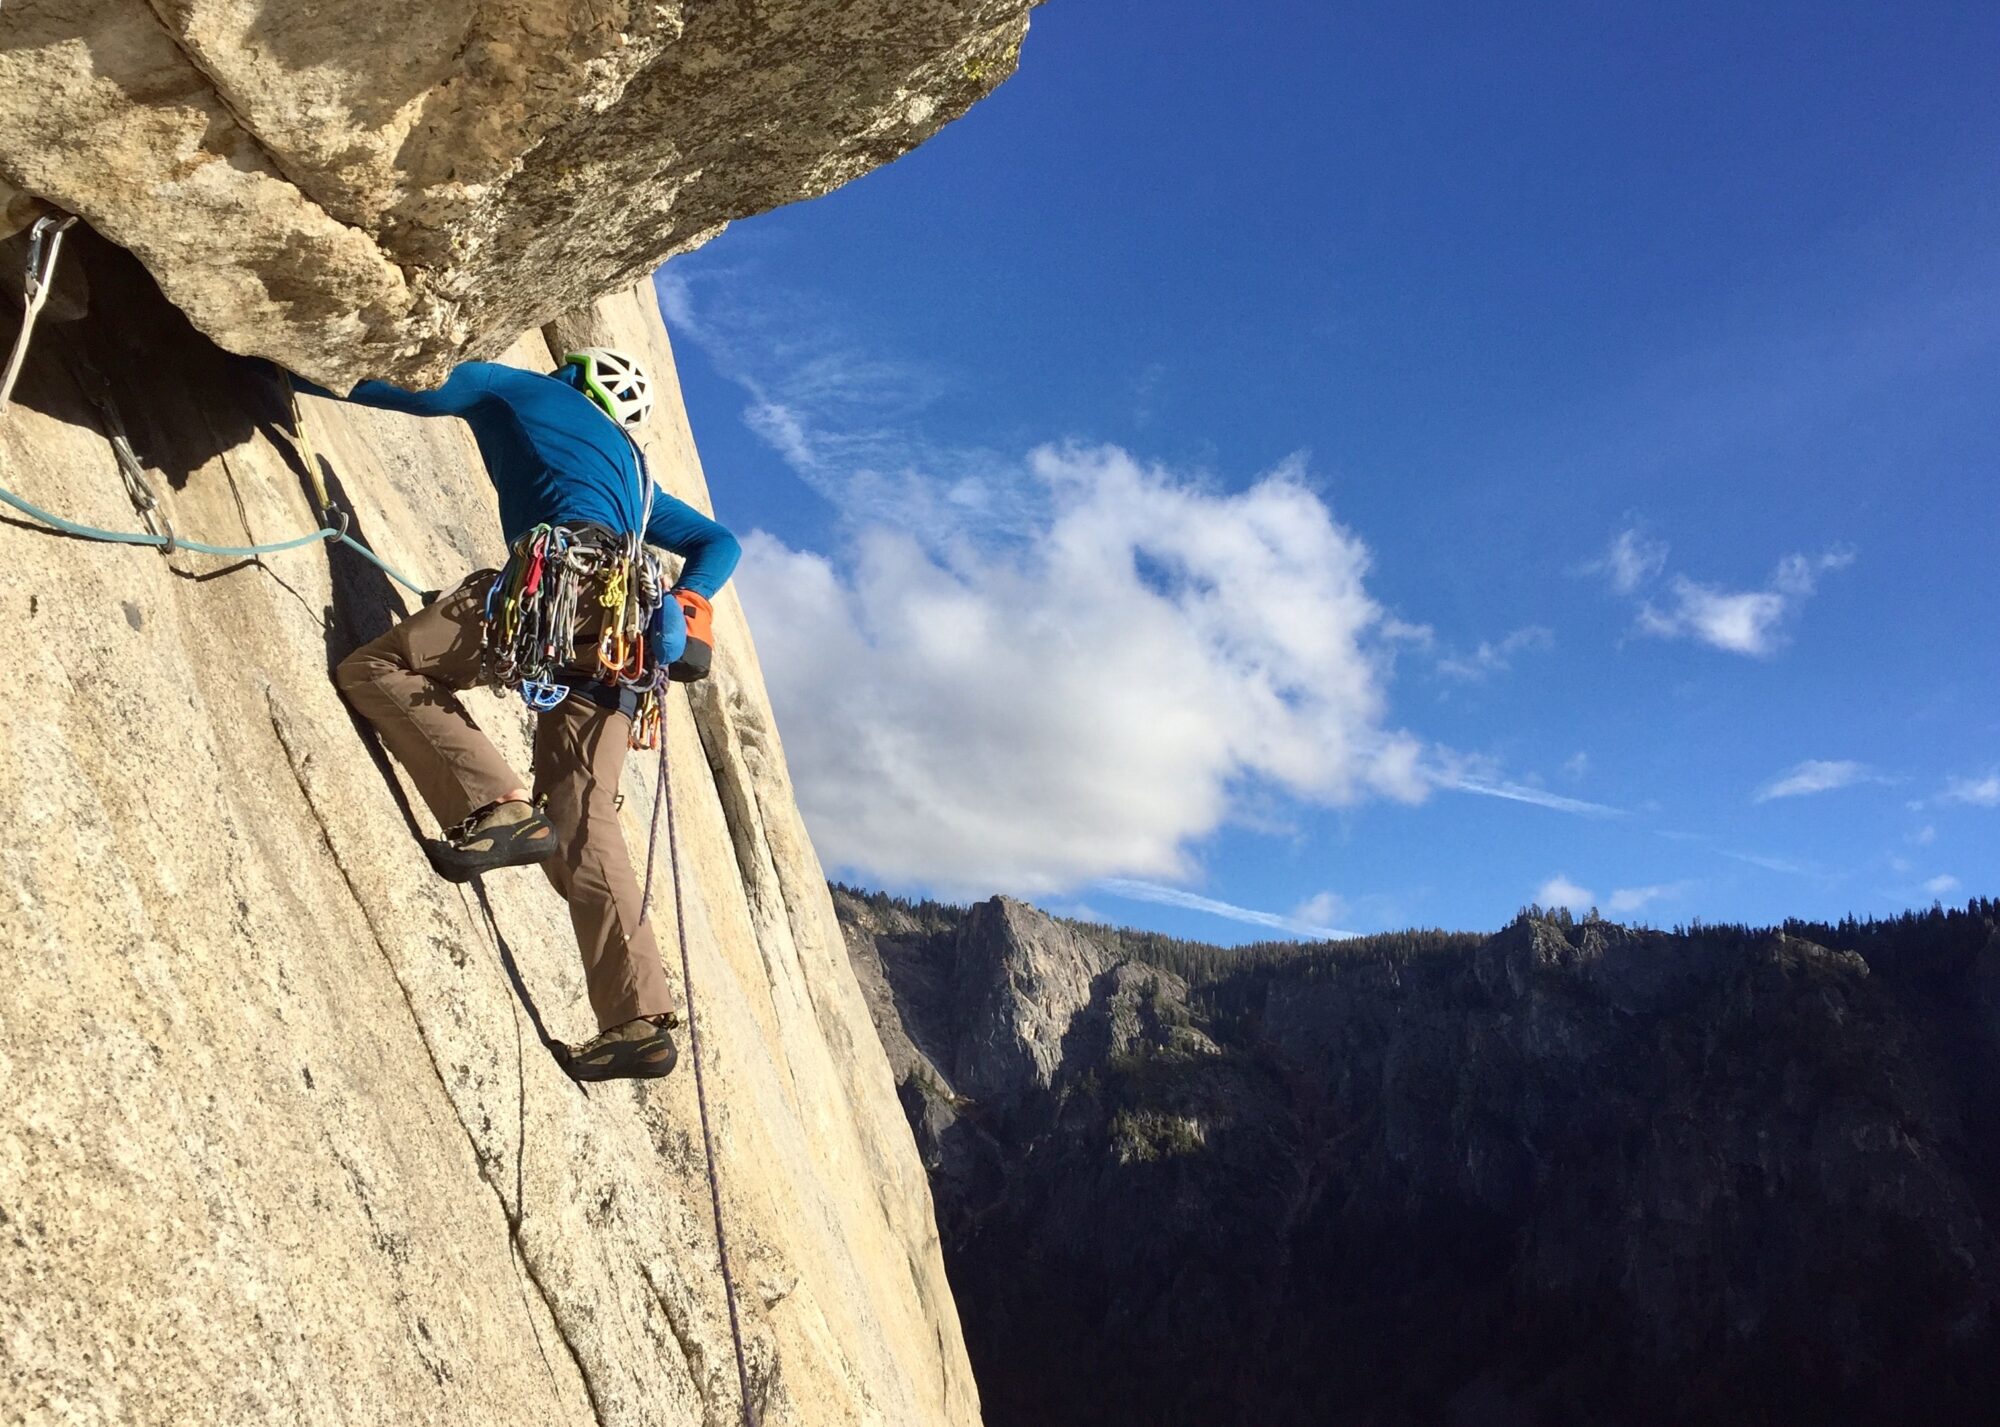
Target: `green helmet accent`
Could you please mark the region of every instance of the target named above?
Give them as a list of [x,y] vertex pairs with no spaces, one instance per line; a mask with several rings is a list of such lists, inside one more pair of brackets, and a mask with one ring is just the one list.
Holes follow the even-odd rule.
[[563,364],[579,366],[582,377],[582,387],[612,419],[627,429],[638,428],[649,416],[654,406],[650,376],[635,359],[621,352],[607,348],[587,348],[563,354]]

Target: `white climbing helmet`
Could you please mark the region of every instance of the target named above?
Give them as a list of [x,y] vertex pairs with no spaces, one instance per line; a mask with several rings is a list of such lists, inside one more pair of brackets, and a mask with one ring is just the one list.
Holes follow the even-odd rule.
[[627,429],[637,428],[647,420],[653,408],[652,381],[643,366],[627,354],[609,348],[593,347],[563,354],[564,365],[578,365],[582,376],[582,387],[614,420]]

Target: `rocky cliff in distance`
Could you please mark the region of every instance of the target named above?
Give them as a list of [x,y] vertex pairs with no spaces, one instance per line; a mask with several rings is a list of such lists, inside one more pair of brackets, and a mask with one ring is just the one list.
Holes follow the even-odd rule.
[[1063,922],[1006,899],[962,909],[836,892],[851,955],[888,1047],[931,1179],[974,1366],[992,1427],[1410,1424],[1877,1424],[1987,1420],[2000,1384],[2000,905],[1874,924],[1672,935],[1530,915],[1493,937],[1417,933],[1320,948],[1228,952]]
[[[725,1427],[740,1410],[688,1063],[666,1082],[576,1088],[538,1044],[537,1023],[572,1041],[594,1030],[566,910],[533,868],[460,889],[433,876],[412,833],[433,830],[335,694],[330,665],[414,603],[351,552],[315,548],[239,563],[67,540],[0,511],[0,638],[16,655],[0,731],[0,1420],[11,1423],[562,1424]],[[772,1427],[975,1427],[980,1414],[939,1255],[928,1192],[793,797],[741,606],[729,590],[716,602],[717,672],[668,708],[693,965],[755,1396]],[[114,529],[136,527],[92,394],[105,382],[179,532],[217,542],[264,542],[313,528],[313,508],[270,367],[223,353],[193,330],[128,254],[80,228],[13,408],[0,422],[0,482],[46,507]],[[440,587],[500,555],[495,500],[464,428],[307,399],[305,421],[356,532],[403,572]],[[521,337],[507,359],[546,370],[550,344],[608,339],[652,365],[662,401],[647,439],[655,475],[696,506],[710,506],[656,305],[644,286]],[[526,768],[528,720],[518,701],[476,691],[467,702],[518,768]],[[627,836],[643,848],[654,764],[635,757],[624,790]],[[663,855],[654,914],[674,925]]]
[[1012,74],[1033,0],[386,0],[275,4],[266,0],[8,0],[0,9],[0,182],[78,215],[137,255],[197,326],[230,350],[267,356],[340,389],[371,375],[430,385],[459,357],[496,355],[523,331],[634,282],[729,221],[827,191],[913,148]]

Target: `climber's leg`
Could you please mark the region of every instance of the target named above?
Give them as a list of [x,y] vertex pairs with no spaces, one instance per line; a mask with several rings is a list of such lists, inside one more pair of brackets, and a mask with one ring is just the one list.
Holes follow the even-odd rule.
[[650,923],[639,924],[640,893],[614,801],[627,747],[631,719],[576,694],[540,718],[535,743],[535,799],[543,805],[563,845],[560,855],[541,864],[557,890],[568,901],[585,971],[589,996],[601,1029],[609,1030],[634,1020],[677,1012],[678,1000],[666,978]]
[[452,693],[476,683],[481,670],[483,602],[494,571],[478,571],[425,609],[396,625],[389,633],[351,653],[335,671],[338,686],[409,773],[432,812],[447,829],[489,805],[524,797],[517,777]]

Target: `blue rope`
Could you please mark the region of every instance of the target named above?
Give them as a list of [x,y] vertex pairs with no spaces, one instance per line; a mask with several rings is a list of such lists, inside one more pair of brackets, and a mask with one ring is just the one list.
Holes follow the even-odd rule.
[[342,531],[326,528],[290,540],[255,546],[220,546],[177,538],[172,539],[147,533],[111,531],[75,523],[46,511],[0,486],[0,501],[63,533],[98,542],[143,546],[235,558],[249,558],[296,549],[329,540],[348,546],[408,590],[420,596],[428,592],[381,559],[367,547]]

